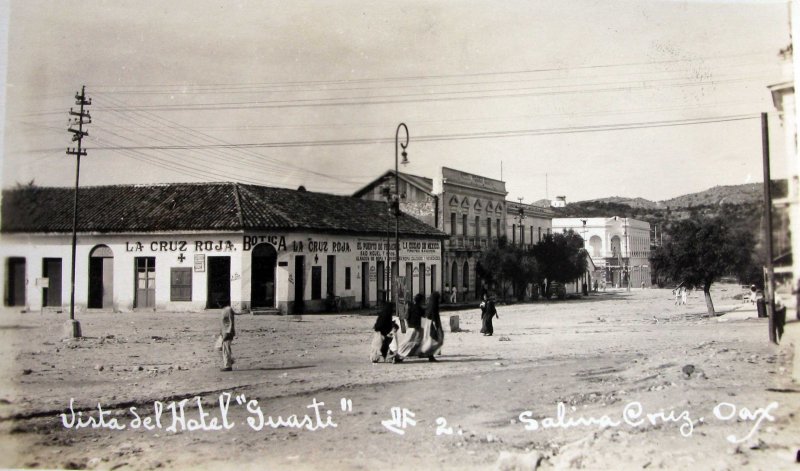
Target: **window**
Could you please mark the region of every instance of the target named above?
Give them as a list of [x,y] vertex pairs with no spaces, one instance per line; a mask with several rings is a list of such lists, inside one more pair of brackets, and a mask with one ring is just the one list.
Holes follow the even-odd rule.
[[496,220],[496,233],[497,237],[500,237],[501,235],[500,224],[500,220],[498,217]]
[[451,212],[450,233],[451,237],[456,235],[456,214]]
[[465,261],[463,266],[462,277],[463,275],[462,283],[465,294],[468,290],[469,284],[469,266],[468,262]]
[[173,267],[171,270],[171,288],[170,301],[192,301],[192,267]]
[[533,244],[534,242],[534,228],[532,225],[530,228],[530,243]]
[[326,280],[327,286],[327,292],[336,295],[335,278],[335,255],[327,255],[327,276]]
[[520,245],[524,245],[524,235],[525,237],[524,225],[521,224],[520,227]]
[[467,222],[467,215],[465,214],[463,215],[462,216],[462,234],[463,236],[467,236],[467,227],[468,223]]
[[311,300],[317,300],[322,299],[322,295],[321,276],[321,266],[312,266],[312,274],[311,272],[312,279]]
[[345,271],[345,289],[347,290],[351,289],[351,268],[346,266]]
[[490,239],[491,237],[491,218],[487,218],[486,225],[487,239]]
[[475,236],[478,237],[480,236],[480,232],[479,228],[480,228],[479,216],[475,216]]
[[512,224],[512,244],[516,244],[516,225],[514,224]]
[[541,241],[542,239],[542,229],[540,226],[538,229],[538,241]]

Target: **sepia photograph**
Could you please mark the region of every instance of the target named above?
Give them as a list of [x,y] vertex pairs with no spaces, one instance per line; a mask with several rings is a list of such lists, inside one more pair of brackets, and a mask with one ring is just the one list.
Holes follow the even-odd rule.
[[247,0],[84,0],[0,0],[0,185],[0,282],[0,468],[105,470],[202,469],[261,470],[799,470],[800,464],[800,256],[800,160],[798,156],[793,39],[800,36],[800,0],[507,0],[331,0],[286,2]]

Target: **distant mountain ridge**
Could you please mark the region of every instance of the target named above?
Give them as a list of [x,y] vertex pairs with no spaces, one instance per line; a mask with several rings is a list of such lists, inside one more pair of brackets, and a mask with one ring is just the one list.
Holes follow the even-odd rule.
[[[625,205],[631,208],[644,209],[678,209],[725,204],[745,204],[761,202],[763,196],[763,183],[749,183],[736,185],[721,185],[699,192],[683,195],[666,200],[655,202],[640,197],[632,198],[615,196],[581,201],[575,203],[607,203]],[[774,180],[773,185],[774,198],[785,195],[786,180]]]

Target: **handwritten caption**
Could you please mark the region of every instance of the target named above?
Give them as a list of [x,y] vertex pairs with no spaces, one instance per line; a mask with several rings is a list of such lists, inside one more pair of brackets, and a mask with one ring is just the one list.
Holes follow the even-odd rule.
[[[160,401],[153,401],[152,413],[146,413],[134,406],[127,409],[127,417],[121,418],[114,416],[110,410],[104,410],[98,402],[96,415],[74,410],[74,398],[70,398],[69,413],[59,414],[63,425],[66,429],[101,428],[113,430],[138,429],[151,430],[162,429],[172,433],[187,431],[219,431],[232,429],[236,424],[231,417],[232,406],[244,407],[248,415],[245,421],[250,428],[257,431],[267,428],[291,428],[312,431],[338,427],[332,416],[332,410],[324,408],[325,403],[313,398],[311,403],[305,407],[311,411],[304,414],[293,414],[286,416],[277,416],[265,415],[257,399],[249,399],[243,394],[234,395],[226,392],[219,395],[216,412],[207,412],[200,397],[165,403]],[[352,411],[352,401],[342,398],[342,410],[346,412]]]
[[[282,416],[265,415],[257,399],[248,399],[245,395],[226,392],[219,395],[216,407],[207,407],[214,412],[207,412],[200,397],[167,402],[154,401],[152,410],[148,412],[133,406],[122,413],[105,410],[98,402],[96,412],[75,411],[74,398],[69,400],[69,411],[59,414],[63,427],[68,429],[101,428],[112,430],[163,430],[173,433],[188,431],[218,431],[234,429],[236,423],[232,418],[232,409],[237,407],[247,414],[244,421],[252,430],[287,428],[311,431],[337,428],[332,411],[315,398],[305,408],[307,413]],[[531,410],[521,412],[517,418],[525,431],[534,432],[549,429],[566,429],[576,427],[616,428],[624,425],[635,428],[674,423],[683,437],[691,437],[697,424],[707,422],[704,416],[694,420],[690,411],[673,409],[647,412],[639,401],[632,401],[625,405],[619,414],[607,414],[596,416],[570,415],[575,413],[576,407],[569,408],[562,402],[558,402],[554,416],[538,416]],[[724,422],[745,422],[749,424],[749,432],[741,437],[731,434],[725,438],[732,443],[742,443],[752,438],[765,421],[774,422],[773,412],[778,408],[778,402],[771,402],[766,407],[748,408],[721,401],[711,411],[714,419]],[[407,430],[416,426],[419,419],[414,411],[404,407],[391,407],[388,412],[389,418],[380,422],[385,429],[399,435],[405,435]],[[463,430],[449,426],[446,417],[435,418],[435,436],[462,435]],[[339,407],[343,413],[353,412],[353,401],[342,397]]]

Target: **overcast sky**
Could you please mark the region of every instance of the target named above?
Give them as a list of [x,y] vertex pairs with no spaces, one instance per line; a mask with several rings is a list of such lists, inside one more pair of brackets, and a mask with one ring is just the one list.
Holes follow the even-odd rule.
[[[524,198],[526,202],[562,194],[570,201],[617,195],[659,200],[720,185],[762,181],[759,112],[774,110],[767,85],[782,81],[779,51],[790,43],[787,2],[570,1],[492,2],[398,1],[394,2],[118,1],[47,2],[11,1],[10,16],[3,186],[32,180],[41,185],[74,185],[74,157],[66,157],[68,111],[81,84],[92,99],[87,156],[81,160],[81,185],[226,180],[349,194],[394,165],[394,138],[397,124],[405,121],[410,132],[408,173],[431,177],[442,165],[498,179],[507,181],[508,199]],[[777,115],[771,114],[774,152],[783,152]]]

